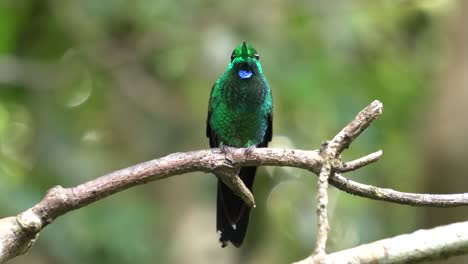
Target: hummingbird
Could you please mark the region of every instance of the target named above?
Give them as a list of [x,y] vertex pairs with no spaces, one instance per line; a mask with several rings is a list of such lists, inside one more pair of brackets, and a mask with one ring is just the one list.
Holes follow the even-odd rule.
[[[273,107],[271,90],[262,70],[259,55],[255,49],[245,41],[235,48],[231,55],[231,60],[226,70],[212,86],[209,102],[206,132],[211,149],[221,147],[221,151],[226,151],[227,147],[247,148],[246,154],[257,147],[267,147],[272,138],[272,131]],[[220,237],[219,241],[224,249],[231,242],[235,247],[240,247],[245,237],[251,209],[218,178],[217,191],[217,219],[216,227]],[[248,189],[252,192],[257,166],[247,166],[240,169],[238,175]]]

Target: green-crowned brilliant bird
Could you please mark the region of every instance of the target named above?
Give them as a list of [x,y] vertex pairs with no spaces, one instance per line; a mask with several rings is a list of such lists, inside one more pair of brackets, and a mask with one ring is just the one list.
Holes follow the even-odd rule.
[[[272,138],[272,95],[268,84],[264,76],[257,51],[247,43],[243,42],[232,52],[231,61],[223,75],[216,81],[212,88],[209,103],[206,133],[211,148],[224,147],[252,148],[259,147],[266,147]],[[245,237],[251,209],[218,178],[217,197],[217,229],[220,234],[220,241],[223,248],[230,242],[236,247],[240,247]],[[238,175],[251,192],[257,167],[242,167]]]

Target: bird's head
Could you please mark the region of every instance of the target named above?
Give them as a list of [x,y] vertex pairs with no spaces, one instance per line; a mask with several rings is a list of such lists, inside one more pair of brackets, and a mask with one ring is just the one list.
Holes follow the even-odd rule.
[[256,50],[251,46],[244,41],[244,42],[234,49],[231,56],[231,62],[230,66],[232,69],[234,74],[239,78],[244,80],[249,79],[258,74],[262,74],[262,70],[261,65],[259,61],[259,56]]

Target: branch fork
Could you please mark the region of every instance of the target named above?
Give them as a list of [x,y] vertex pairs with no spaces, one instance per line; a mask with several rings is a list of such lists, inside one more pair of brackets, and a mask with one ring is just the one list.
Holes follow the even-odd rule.
[[318,219],[317,224],[317,238],[315,248],[313,252],[312,259],[313,263],[327,263],[326,245],[329,228],[327,212],[328,198],[328,187],[329,179],[335,174],[334,172],[351,167],[360,166],[364,166],[379,159],[382,153],[381,151],[374,155],[370,154],[371,159],[364,157],[350,164],[343,163],[341,160],[341,154],[352,142],[356,138],[383,112],[383,104],[379,101],[375,100],[358,114],[355,119],[339,132],[332,140],[323,142],[322,143],[319,153],[322,159],[322,166],[319,175],[317,197],[317,215]]
[[[256,206],[254,197],[251,191],[247,188],[242,180],[238,175],[240,170],[240,166],[236,166],[231,156],[230,148],[225,146],[221,148],[221,152],[225,154],[225,158],[224,165],[217,168],[214,172],[216,176],[234,192],[238,196],[245,202],[248,207],[255,208]],[[246,157],[251,154],[249,152],[245,151]],[[249,151],[249,148],[245,149]]]

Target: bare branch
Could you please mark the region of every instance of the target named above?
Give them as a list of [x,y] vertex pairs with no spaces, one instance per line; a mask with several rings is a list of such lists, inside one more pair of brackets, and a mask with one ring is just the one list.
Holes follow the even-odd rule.
[[466,206],[468,199],[468,193],[448,194],[433,194],[411,193],[395,191],[395,190],[387,188],[381,188],[356,182],[348,179],[337,173],[335,173],[329,180],[330,184],[339,189],[351,194],[376,200],[381,200],[401,204],[415,206],[440,207],[449,207]]
[[19,217],[8,217],[6,218],[0,219],[0,263],[4,263],[10,259],[19,255],[26,253],[33,244],[37,236],[38,232],[30,231],[22,226],[19,221],[18,222]]
[[335,168],[336,171],[343,172],[347,172],[359,169],[372,163],[377,162],[381,158],[383,151],[381,150],[372,153],[365,156],[352,161],[342,163],[336,167]]
[[[366,107],[345,127],[330,141],[323,143],[319,153],[323,160],[322,167],[319,176],[317,197],[318,199],[317,211],[318,219],[318,227],[316,245],[313,255],[314,260],[318,263],[325,263],[326,253],[326,245],[329,228],[327,212],[328,198],[328,183],[329,179],[334,173],[337,167],[343,166],[340,157],[341,152],[351,144],[370,124],[374,120],[383,113],[383,104],[376,100]],[[371,163],[373,159],[378,160],[382,153],[374,153],[371,157],[367,156],[347,165],[354,167],[358,167],[362,165]]]
[[[337,252],[327,255],[325,264],[338,264],[345,263],[349,264],[372,263],[419,263],[431,260],[437,260],[446,259],[451,256],[462,255],[468,253],[468,221],[466,222],[456,223],[427,230],[420,230],[410,234],[401,235],[391,238],[381,240],[368,244]],[[310,257],[294,264],[308,264],[317,263],[313,256]]]
[[322,166],[321,171],[319,175],[317,198],[318,202],[317,207],[318,225],[316,246],[314,252],[315,258],[318,263],[322,263],[326,255],[326,244],[328,236],[329,227],[327,211],[328,201],[328,191],[327,193],[328,185],[328,180],[332,171],[331,163],[327,163]]
[[225,184],[251,208],[256,208],[254,197],[252,193],[245,185],[238,175],[239,172],[239,168],[231,167],[229,164],[228,167],[230,169],[222,169],[216,171],[216,176]]
[[381,102],[377,100],[375,100],[360,112],[358,114],[353,121],[352,121],[337,134],[328,144],[328,149],[336,155],[335,158],[338,158],[338,155],[341,154],[344,149],[348,148],[351,143],[379,116],[383,113],[383,106]]
[[[230,149],[229,159],[219,151],[213,149],[181,153],[175,153],[165,157],[145,162],[120,170],[111,173],[71,188],[65,188],[57,186],[49,190],[42,201],[17,216],[0,219],[0,264],[12,258],[25,252],[31,246],[39,232],[58,217],[68,212],[85,206],[120,191],[142,184],[176,175],[197,171],[214,172],[234,170],[244,166],[286,166],[306,169],[318,175],[325,164],[329,164],[332,170],[344,172],[359,168],[365,165],[378,160],[382,153],[378,152],[348,163],[342,163],[337,154],[348,146],[363,130],[366,122],[370,122],[363,112],[372,115],[379,113],[378,107],[368,107],[359,114],[356,120],[352,122],[331,141],[325,151],[329,155],[323,155],[324,152],[289,149],[256,148],[245,156],[245,149]],[[347,179],[337,173],[332,173],[327,182],[347,192],[369,198],[411,205],[444,207],[468,205],[468,193],[444,195],[420,194],[404,193],[362,184]],[[253,196],[251,197],[252,207],[254,204]],[[381,104],[374,102],[371,106]]]

